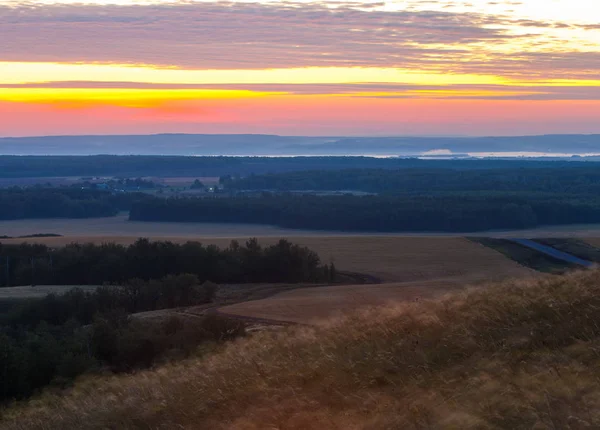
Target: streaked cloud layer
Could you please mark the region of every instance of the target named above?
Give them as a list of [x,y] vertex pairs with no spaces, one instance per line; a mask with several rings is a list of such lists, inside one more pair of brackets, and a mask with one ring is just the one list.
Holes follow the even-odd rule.
[[[244,132],[320,134],[406,134],[500,134],[562,132],[600,132],[596,111],[600,112],[600,3],[596,0],[454,1],[450,0],[371,2],[256,1],[248,2],[103,0],[99,1],[8,1],[0,2],[0,135],[18,135],[70,133],[68,122],[56,119],[86,117],[87,130],[94,133],[176,131]],[[425,117],[409,125],[389,112],[401,114],[411,105]],[[461,115],[452,122],[445,121],[444,111],[430,106],[446,107]],[[531,102],[547,116],[531,118]],[[486,116],[472,114],[483,105]],[[478,118],[467,131],[463,123]],[[31,123],[32,114],[40,121]]]

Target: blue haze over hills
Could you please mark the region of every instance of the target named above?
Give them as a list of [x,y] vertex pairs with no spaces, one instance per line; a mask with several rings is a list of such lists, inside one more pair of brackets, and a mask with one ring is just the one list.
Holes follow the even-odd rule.
[[466,154],[513,153],[545,154],[561,156],[576,154],[600,154],[600,135],[555,135],[508,137],[312,137],[265,135],[242,135],[162,134],[152,135],[49,136],[44,137],[0,138],[0,155],[90,155],[103,154],[126,155],[233,155],[242,156],[355,155],[378,156],[415,156],[430,152],[441,156]]

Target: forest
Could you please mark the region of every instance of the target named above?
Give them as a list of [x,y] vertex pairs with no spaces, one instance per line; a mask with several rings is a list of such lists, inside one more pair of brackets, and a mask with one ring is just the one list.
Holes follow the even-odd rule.
[[192,157],[180,156],[126,156],[106,155],[84,156],[5,156],[0,156],[0,178],[99,176],[142,177],[150,176],[159,177],[199,177],[242,176],[310,170],[375,169],[403,169],[410,168],[433,169],[443,168],[460,170],[508,168],[559,168],[591,165],[593,162],[568,161],[496,160],[492,159],[444,160],[423,160],[415,158],[379,158],[354,156],[322,157],[243,157],[209,156]]
[[144,280],[160,279],[169,275],[192,274],[201,282],[210,281],[219,283],[284,282],[316,282],[329,279],[329,267],[321,265],[319,257],[315,252],[282,239],[274,245],[263,247],[254,238],[242,245],[234,240],[228,248],[221,249],[213,245],[205,246],[197,242],[178,244],[166,241],[150,241],[146,239],[140,239],[128,246],[109,243],[99,245],[91,244],[72,244],[54,249],[41,244],[0,245],[0,286],[15,285],[101,285],[105,283],[117,283],[137,278]]
[[219,283],[282,282],[335,282],[336,271],[334,265],[321,265],[319,256],[309,249],[281,240],[274,245],[263,247],[253,238],[242,245],[234,241],[225,249],[193,242],[180,245],[169,242],[153,242],[141,238],[130,246],[112,245],[74,244],[54,249],[41,245],[0,245],[0,286],[21,285],[98,285],[91,289],[75,288],[62,295],[49,294],[43,299],[7,299],[0,301],[0,402],[26,398],[45,386],[64,387],[80,374],[98,372],[126,372],[149,367],[156,363],[184,357],[203,348],[207,351],[224,341],[244,334],[244,323],[212,315],[195,315],[190,321],[174,316],[157,320],[130,316],[144,312],[194,306],[213,303]]
[[600,223],[600,197],[565,194],[483,192],[479,193],[449,193],[442,195],[356,196],[352,195],[332,196],[318,196],[302,194],[273,194],[265,193],[259,196],[247,196],[196,199],[184,198],[162,199],[147,199],[133,203],[129,219],[139,221],[200,222],[217,222],[267,224],[290,228],[341,231],[388,232],[424,231],[429,232],[472,232],[496,229],[518,229],[553,224]]
[[600,194],[600,168],[594,163],[575,163],[568,166],[531,168],[509,168],[465,170],[444,168],[432,169],[414,168],[398,170],[370,169],[348,169],[332,171],[319,170],[263,175],[251,175],[243,178],[227,176],[221,178],[221,182],[228,190],[321,191],[347,190],[398,195],[409,194],[432,194],[452,192],[502,192],[580,194]]
[[158,362],[182,358],[197,350],[200,345],[224,341],[244,334],[244,327],[242,323],[215,316],[197,317],[190,323],[175,316],[162,320],[147,320],[128,316],[132,313],[179,306],[192,306],[210,302],[217,286],[208,282],[202,285],[194,275],[183,274],[150,281],[133,280],[120,286],[103,286],[90,293],[76,288],[61,296],[50,294],[45,299],[11,300],[6,302],[0,312],[0,403],[27,398],[46,386],[65,387],[81,374],[103,372],[126,372],[149,367]]
[[[600,171],[595,164],[576,163],[562,167],[470,169],[361,169],[303,171],[242,177],[221,177],[221,184],[235,197],[229,201],[147,201],[134,205],[131,216],[141,220],[154,216],[156,221],[165,218],[176,220],[180,217],[215,221],[219,218],[231,222],[265,223],[297,228],[363,231],[422,231],[461,232],[525,228],[553,224],[600,223]],[[316,196],[315,192],[348,191],[347,195]],[[349,193],[358,191],[377,194],[373,196],[354,196]],[[189,208],[186,214],[180,213],[182,205]]]
[[14,187],[0,190],[0,220],[24,219],[35,218],[39,219],[46,218],[74,218],[107,217],[116,215],[119,211],[130,210],[131,202],[144,196],[139,193],[125,193],[115,194],[101,190],[73,188],[53,188],[37,186],[39,187],[23,188]]
[[[391,232],[399,231],[466,232],[496,229],[516,229],[553,224],[600,223],[600,171],[594,163],[574,163],[561,167],[464,169],[430,168],[314,170],[261,175],[236,176],[226,175],[220,177],[221,189],[213,195],[168,198],[151,196],[137,192],[123,193],[87,188],[16,187],[0,190],[0,219],[41,218],[77,218],[111,216],[122,210],[130,210],[130,219],[136,221],[210,222],[268,224],[291,228],[325,230]],[[135,180],[122,182],[147,187],[146,181]],[[339,195],[314,195],[335,190]],[[350,194],[357,191],[374,194],[365,196]]]

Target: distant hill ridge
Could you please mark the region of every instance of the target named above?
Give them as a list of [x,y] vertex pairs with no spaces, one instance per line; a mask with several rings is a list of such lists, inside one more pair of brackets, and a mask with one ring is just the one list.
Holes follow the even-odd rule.
[[500,152],[559,153],[577,154],[600,153],[600,134],[589,134],[492,137],[331,137],[287,136],[252,134],[155,134],[151,135],[93,135],[71,136],[12,137],[0,138],[0,154],[11,155],[89,155],[104,154],[127,155],[133,154],[146,155],[251,155],[262,156],[321,155],[365,155],[386,156],[395,155],[404,156],[417,155],[430,151],[449,151],[457,154]]

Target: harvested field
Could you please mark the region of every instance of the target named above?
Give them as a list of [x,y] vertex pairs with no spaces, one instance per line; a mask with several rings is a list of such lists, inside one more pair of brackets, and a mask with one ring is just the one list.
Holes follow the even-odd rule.
[[409,237],[369,237],[337,238],[296,238],[295,241],[317,251],[324,261],[332,260],[340,269],[370,274],[378,277],[385,281],[407,281],[426,280],[451,277],[477,276],[493,279],[527,275],[531,272],[494,251],[473,243],[464,238],[430,237],[413,238]]
[[0,178],[0,188],[6,188],[14,186],[31,186],[39,184],[50,184],[53,186],[69,186],[81,181],[81,177],[76,176],[72,177],[36,177],[14,178]]
[[83,237],[96,241],[109,240],[121,240],[126,242],[141,236],[153,238],[193,238],[210,237],[214,238],[265,237],[302,237],[306,236],[349,237],[461,237],[538,238],[592,237],[600,239],[600,224],[588,224],[557,226],[547,226],[534,229],[511,231],[498,231],[471,233],[431,233],[415,232],[387,233],[349,232],[289,229],[266,225],[223,223],[185,223],[128,221],[128,215],[124,213],[115,217],[79,219],[33,219],[0,221],[0,236],[5,235],[15,237],[39,233],[52,233],[65,236],[65,241]]
[[306,231],[292,230],[275,227],[257,225],[237,224],[187,223],[169,223],[128,221],[128,216],[123,214],[115,217],[79,219],[35,219],[0,221],[0,236],[5,235],[14,237],[38,233],[53,233],[71,237],[90,236],[97,240],[102,240],[108,237],[151,237],[155,238],[166,237],[225,237],[280,236],[307,235]]
[[[325,263],[333,261],[339,270],[366,273],[377,277],[385,281],[411,281],[477,275],[492,280],[524,276],[532,272],[495,251],[463,238],[455,237],[343,236],[299,236],[289,238],[294,242],[310,248],[317,252]],[[97,236],[65,237],[3,240],[3,243],[35,242],[56,246],[60,246],[73,242],[113,242],[127,244],[133,242],[137,237]],[[190,240],[198,240],[205,244],[214,244],[222,247],[228,245],[233,238],[204,237],[191,235],[183,237],[153,237],[156,239],[183,242]],[[278,240],[279,236],[273,237],[259,237],[262,244],[270,244]],[[241,242],[247,240],[249,236],[237,237]]]
[[409,238],[375,237],[355,238],[299,238],[294,240],[315,250],[324,258],[332,254],[339,269],[372,274],[383,279],[389,283],[372,285],[352,285],[297,289],[281,293],[265,299],[245,302],[221,308],[221,312],[245,317],[302,323],[310,323],[361,308],[439,296],[468,285],[510,278],[537,277],[539,273],[521,266],[495,251],[463,238]]
[[6,287],[0,288],[0,300],[15,299],[42,298],[49,294],[63,294],[74,288],[80,288],[84,290],[95,290],[98,286],[84,285],[45,285],[43,286],[28,286]]
[[[194,240],[223,247],[228,245],[233,238],[242,242],[251,237],[258,237],[262,245],[270,244],[283,237],[316,251],[324,263],[334,262],[339,271],[364,273],[378,278],[387,284],[304,288],[295,285],[292,292],[282,288],[283,292],[270,291],[271,297],[249,294],[245,303],[238,303],[224,308],[223,312],[258,318],[299,322],[307,322],[319,318],[324,318],[362,306],[373,306],[394,301],[401,301],[441,294],[466,284],[510,278],[538,276],[538,273],[524,267],[493,250],[464,238],[451,236],[365,235],[332,234],[279,229],[261,226],[217,225],[211,231],[211,224],[157,223],[129,223],[122,217],[95,220],[39,220],[36,228],[31,228],[31,224],[37,221],[0,222],[0,234],[16,235],[42,231],[67,235],[63,237],[2,240],[3,243],[32,242],[60,246],[73,242],[110,242],[129,244],[141,236],[176,242]],[[14,229],[1,229],[9,223]],[[18,225],[22,230],[14,231]]]
[[313,324],[319,321],[342,315],[360,308],[366,308],[404,301],[415,301],[425,298],[435,297],[459,288],[463,285],[458,279],[445,279],[441,280],[365,285],[336,286],[298,289],[281,293],[267,299],[245,302],[219,308],[219,313],[254,318],[308,324]]
[[[443,296],[448,293],[486,282],[486,277],[478,274],[464,276],[415,281],[368,285],[346,285],[315,288],[305,288],[287,291],[265,299],[240,303],[220,308],[220,313],[260,319],[308,324],[314,324],[361,309],[386,305],[401,302],[411,302]],[[530,278],[541,276],[534,272],[528,272]]]

